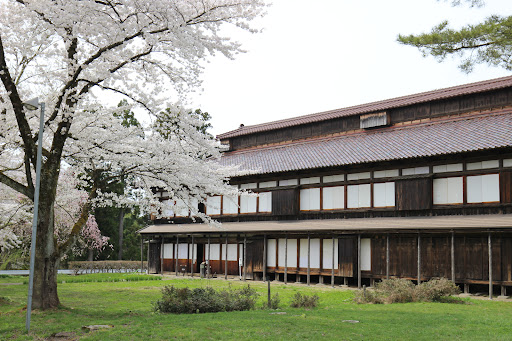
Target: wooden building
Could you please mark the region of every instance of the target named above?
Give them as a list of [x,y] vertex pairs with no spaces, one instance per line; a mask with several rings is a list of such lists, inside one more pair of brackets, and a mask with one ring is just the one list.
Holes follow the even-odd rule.
[[198,273],[201,261],[210,263],[208,271],[219,276],[238,275],[250,279],[272,278],[277,280],[362,285],[384,278],[398,277],[421,281],[436,277],[450,278],[467,290],[470,284],[489,285],[489,291],[505,295],[507,286],[512,286],[512,77],[506,77],[346,108],[251,126],[246,126],[217,136],[227,150],[218,162],[227,165],[240,165],[247,173],[232,178],[230,184],[255,194],[236,197],[210,196],[204,208],[206,213],[223,223],[221,228],[211,228],[202,224],[192,224],[187,212],[170,211],[167,219],[155,220],[153,224],[140,232],[150,243],[150,272]]

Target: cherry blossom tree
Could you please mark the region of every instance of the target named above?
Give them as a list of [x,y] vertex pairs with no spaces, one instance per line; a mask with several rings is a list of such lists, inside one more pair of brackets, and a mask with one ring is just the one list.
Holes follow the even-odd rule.
[[[205,162],[205,154],[210,158],[219,157],[219,144],[198,131],[201,122],[187,115],[181,115],[176,135],[165,138],[148,128],[142,135],[139,127],[125,127],[113,113],[132,108],[111,108],[99,104],[98,93],[106,91],[124,96],[131,105],[145,110],[150,116],[168,107],[176,107],[176,111],[188,112],[175,103],[200,84],[201,61],[218,52],[230,58],[241,51],[240,45],[222,34],[222,27],[229,24],[251,32],[250,20],[262,14],[265,5],[259,0],[8,0],[0,3],[0,121],[0,182],[31,200],[34,196],[33,170],[36,163],[39,111],[27,111],[22,104],[37,95],[46,103],[45,125],[33,297],[33,308],[48,309],[59,305],[56,280],[58,259],[72,248],[89,218],[93,205],[128,205],[136,201],[142,208],[158,210],[160,204],[152,194],[152,188],[161,188],[181,202],[189,203],[189,208],[194,215],[206,220],[193,203],[205,201],[208,193],[234,195],[234,190],[225,183],[234,170],[223,168],[214,162]],[[89,189],[87,197],[71,227],[60,241],[54,238],[56,226],[55,215],[59,175],[64,165],[70,165],[80,177],[81,187]],[[123,196],[98,191],[98,178],[106,169],[113,177],[121,171],[134,179],[131,190]]]

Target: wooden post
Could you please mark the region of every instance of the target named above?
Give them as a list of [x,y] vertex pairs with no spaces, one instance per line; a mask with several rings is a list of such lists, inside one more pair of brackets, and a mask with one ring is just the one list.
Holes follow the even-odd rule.
[[210,235],[208,235],[208,248],[207,259],[206,270],[207,278],[210,278],[210,249],[211,251]]
[[308,254],[307,271],[307,284],[309,287],[310,283],[310,234],[308,231],[308,251],[307,249]]
[[186,265],[185,274],[189,274],[188,273],[189,266],[191,269],[190,260],[191,256],[190,247],[190,243],[187,237],[187,258]]
[[455,283],[455,235],[454,231],[452,231],[451,238],[451,274],[452,282]]
[[175,255],[176,253],[175,266],[175,273],[177,277],[179,272],[178,268],[179,266],[178,262],[179,254],[179,237],[180,236],[176,235],[176,250]]
[[196,250],[194,242],[194,235],[192,235],[192,241],[191,239],[192,249],[191,265],[191,269],[190,274],[192,278],[194,275],[194,255],[195,255],[194,251]]
[[[148,239],[147,256],[147,274],[149,274],[149,268],[150,252],[150,245],[151,239]],[[155,265],[156,267],[156,264]]]
[[419,285],[421,282],[421,236],[418,232],[417,245],[418,243],[417,250],[417,284]]
[[387,233],[386,238],[386,279],[389,279],[390,267],[390,244],[389,233]]
[[361,289],[361,234],[358,234],[357,247],[357,255],[358,273],[358,289]]
[[493,281],[492,262],[492,247],[491,234],[489,231],[488,236],[488,248],[489,268],[489,299],[492,299],[493,297]]
[[161,236],[161,246],[160,261],[161,269],[160,274],[164,275],[163,274],[163,264],[164,248],[164,238],[165,237]]
[[261,280],[265,281],[268,279],[266,279],[267,261],[267,236],[268,235],[264,234],[263,253],[263,279]]
[[142,236],[141,237],[140,249],[141,259],[141,275],[143,272],[143,267],[144,269],[143,262],[143,242],[144,240]]
[[335,239],[333,234],[332,241],[332,263],[331,280],[331,285],[334,289],[334,285],[335,277],[334,279],[335,259]]
[[246,272],[247,260],[247,241],[246,234],[244,234],[244,243],[243,260],[243,280],[246,281],[246,276],[247,270]]
[[288,259],[287,250],[288,237],[286,233],[285,238],[285,261],[284,278],[284,283],[287,284],[287,257]]
[[228,234],[226,234],[225,243],[225,280],[229,279],[228,278]]

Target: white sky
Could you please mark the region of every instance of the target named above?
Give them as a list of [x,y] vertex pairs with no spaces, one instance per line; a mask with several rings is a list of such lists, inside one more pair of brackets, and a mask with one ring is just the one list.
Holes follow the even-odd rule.
[[475,23],[492,14],[512,15],[512,3],[508,0],[487,0],[484,8],[452,7],[449,2],[430,0],[275,0],[266,17],[257,21],[257,26],[264,29],[263,33],[253,35],[236,31],[229,34],[242,43],[247,53],[238,55],[235,60],[229,60],[222,56],[216,56],[206,67],[203,77],[203,93],[192,98],[191,106],[209,112],[212,116],[213,129],[209,131],[215,135],[235,129],[241,124],[251,125],[365,103],[472,82],[510,75],[508,70],[479,66],[468,76],[457,69],[459,60],[450,58],[440,64],[432,57],[423,58],[420,52],[415,48],[398,44],[395,39],[399,33],[405,34],[426,32],[446,18],[453,28]]

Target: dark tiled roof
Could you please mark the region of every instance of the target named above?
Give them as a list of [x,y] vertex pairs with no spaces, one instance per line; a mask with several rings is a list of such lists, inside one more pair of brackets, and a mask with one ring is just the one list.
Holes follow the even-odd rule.
[[250,126],[245,126],[232,131],[221,134],[216,137],[219,139],[223,139],[282,128],[348,116],[384,110],[426,102],[482,92],[499,89],[512,86],[512,76],[500,78],[442,89],[405,96],[361,105],[302,116]]
[[242,170],[247,170],[254,174],[262,174],[347,165],[449,154],[512,146],[512,109],[503,110],[456,118],[434,120],[430,122],[378,129],[336,136],[313,139],[225,153],[221,158],[219,162],[224,165],[240,165]]

